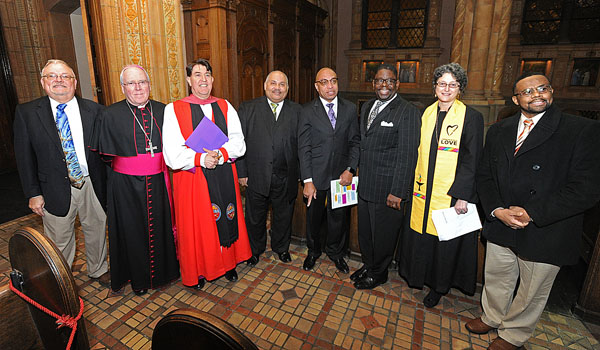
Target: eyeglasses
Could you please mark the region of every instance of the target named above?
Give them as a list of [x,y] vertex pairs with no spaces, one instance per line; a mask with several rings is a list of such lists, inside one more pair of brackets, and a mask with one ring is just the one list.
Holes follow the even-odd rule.
[[396,83],[397,79],[389,78],[387,79],[373,79],[373,81],[375,84],[376,85],[381,85],[385,83],[386,85],[391,86],[389,85],[393,85]]
[[456,82],[447,83],[445,82],[439,82],[434,85],[436,85],[441,88],[443,89],[447,87],[451,89],[455,89],[460,87],[460,83]]
[[132,88],[139,85],[141,87],[147,86],[146,85],[150,82],[147,80],[142,80],[140,81],[135,82],[131,82],[123,83],[122,85],[128,88]]
[[338,78],[332,78],[328,80],[326,79],[322,79],[315,82],[319,84],[321,85],[324,86],[328,85],[328,83],[331,83],[331,85],[337,85],[338,81]]
[[552,92],[552,88],[551,86],[546,84],[547,85],[542,85],[535,87],[531,87],[523,90],[514,94],[513,96],[517,96],[519,95],[523,97],[528,97],[532,95],[533,95],[534,91],[536,91],[540,94],[543,94],[549,91]]
[[63,80],[73,79],[75,77],[73,76],[65,73],[60,75],[53,73],[49,73],[51,74],[43,75],[42,77],[46,78],[52,81],[58,79],[59,77]]

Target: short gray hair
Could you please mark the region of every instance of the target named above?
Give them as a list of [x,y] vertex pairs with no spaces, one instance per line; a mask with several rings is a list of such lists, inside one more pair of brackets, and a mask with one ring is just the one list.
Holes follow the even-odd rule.
[[64,61],[59,59],[49,59],[44,66],[41,71],[40,74],[43,78],[44,74],[44,70],[50,65],[55,64],[61,64],[65,66],[71,70],[74,78],[75,76],[74,70]]
[[266,84],[268,81],[271,74],[276,73],[281,73],[285,78],[286,84],[289,88],[289,83],[287,75],[283,72],[278,70],[273,70],[275,71],[271,71],[267,76],[264,83]]
[[135,64],[132,64],[124,66],[120,74],[120,83],[123,84],[123,75],[126,70],[132,68],[137,68],[143,71],[145,74],[147,78],[148,82],[150,82],[150,80],[149,76],[147,72],[142,66]]
[[467,74],[464,68],[457,63],[449,63],[438,67],[434,70],[433,77],[433,88],[435,89],[436,84],[439,79],[446,73],[450,73],[456,80],[460,85],[460,91],[462,94],[465,90],[468,82]]

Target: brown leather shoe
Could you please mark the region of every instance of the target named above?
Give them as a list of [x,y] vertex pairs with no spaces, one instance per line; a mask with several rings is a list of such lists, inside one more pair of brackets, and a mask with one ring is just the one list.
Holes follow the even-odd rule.
[[108,270],[107,272],[96,278],[92,277],[92,279],[98,282],[103,286],[106,287],[110,287],[110,274]]
[[488,350],[512,350],[521,349],[522,347],[514,345],[499,337],[498,337],[489,345]]
[[467,322],[465,325],[466,328],[469,332],[477,334],[485,334],[494,329],[496,327],[492,327],[483,322],[480,317],[479,318],[473,319]]

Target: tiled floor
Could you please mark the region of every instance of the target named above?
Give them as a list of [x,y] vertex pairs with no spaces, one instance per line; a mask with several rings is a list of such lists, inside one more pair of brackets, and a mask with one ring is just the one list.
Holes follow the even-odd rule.
[[[135,296],[128,286],[123,296],[111,297],[108,289],[87,278],[82,239],[78,236],[80,242],[74,266],[74,275],[85,303],[85,315],[90,342],[93,349],[150,349],[152,331],[159,319],[173,309],[193,307],[219,316],[237,327],[261,349],[485,349],[495,334],[479,336],[470,334],[464,328],[465,320],[480,315],[479,294],[471,297],[454,290],[433,309],[426,309],[420,301],[426,292],[411,289],[392,270],[390,282],[371,291],[358,291],[353,288],[348,275],[339,274],[331,261],[321,258],[312,272],[302,270],[302,262],[306,255],[306,247],[293,245],[291,250],[293,261],[289,264],[281,263],[272,252],[265,253],[256,268],[248,268],[245,264],[238,266],[239,282],[231,283],[223,279],[207,284],[203,291],[195,292],[182,286],[179,282],[141,297]],[[526,349],[600,349],[599,344],[579,319],[545,312],[532,339],[526,345]],[[0,225],[0,283],[7,283],[10,266],[8,259],[8,239],[18,227],[29,226],[41,230],[41,220],[33,215],[25,217]],[[361,264],[350,260],[351,271]]]

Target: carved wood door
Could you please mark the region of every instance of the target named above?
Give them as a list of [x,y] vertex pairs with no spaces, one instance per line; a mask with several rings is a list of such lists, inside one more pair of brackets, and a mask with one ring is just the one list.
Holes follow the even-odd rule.
[[5,44],[2,23],[0,18],[0,90],[4,90],[0,95],[0,172],[7,172],[16,169],[12,135],[14,114],[15,108],[17,104],[17,97],[14,86],[7,49]]
[[241,87],[241,101],[247,101],[259,97],[263,95],[263,83],[267,73],[267,33],[265,27],[257,23],[248,22],[241,25],[238,32],[238,53],[239,71],[241,75],[240,83]]

